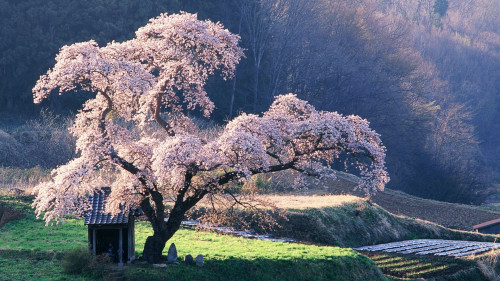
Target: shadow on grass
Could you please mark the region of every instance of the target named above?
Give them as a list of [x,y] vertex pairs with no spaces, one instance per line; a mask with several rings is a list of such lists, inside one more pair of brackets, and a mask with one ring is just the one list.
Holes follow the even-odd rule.
[[125,273],[126,280],[153,280],[231,280],[289,280],[289,281],[300,280],[387,280],[378,268],[370,261],[362,260],[350,257],[340,259],[320,260],[299,259],[291,260],[252,259],[226,258],[222,260],[212,259],[206,261],[203,267],[198,267],[194,265],[189,266],[183,263],[177,264],[170,264],[165,268],[157,268],[147,264],[135,264],[126,268]]
[[55,259],[60,261],[65,254],[61,251],[50,251],[52,250],[46,251],[24,250],[15,250],[7,249],[9,250],[0,249],[0,257],[2,258],[35,260],[44,260],[51,261]]
[[61,260],[63,256],[63,252],[49,251],[12,250],[0,250],[0,280],[19,281],[24,281],[28,280],[33,281],[65,281],[72,280],[89,281],[106,280],[103,278],[95,278],[91,273],[87,272],[80,274],[69,274],[65,272],[61,264]]
[[11,221],[23,219],[25,215],[22,211],[5,207],[0,201],[0,228],[7,223]]

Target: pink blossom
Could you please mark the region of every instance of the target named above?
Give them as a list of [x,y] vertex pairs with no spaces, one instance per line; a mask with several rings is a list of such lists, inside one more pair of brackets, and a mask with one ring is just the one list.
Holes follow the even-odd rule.
[[[232,34],[217,23],[197,20],[195,14],[182,13],[173,15],[162,14],[137,31],[134,39],[120,43],[114,42],[100,48],[94,40],[62,47],[56,58],[56,65],[38,80],[33,90],[35,102],[40,102],[55,90],[63,93],[81,89],[96,92],[96,97],[86,102],[83,109],[77,115],[71,131],[77,138],[78,157],[54,170],[52,181],[40,184],[35,188],[36,198],[33,204],[39,217],[43,214],[46,221],[58,220],[68,213],[82,213],[87,207],[85,198],[106,181],[101,175],[102,171],[115,172],[108,208],[116,212],[120,206],[143,207],[152,225],[166,224],[162,217],[183,214],[209,193],[212,197],[225,192],[230,182],[248,179],[255,174],[292,169],[308,176],[335,178],[335,172],[331,164],[344,158],[354,161],[361,177],[360,187],[369,194],[382,189],[389,179],[385,166],[385,149],[378,134],[369,127],[369,122],[357,116],[343,116],[335,112],[317,111],[313,106],[291,94],[278,96],[268,111],[259,116],[243,114],[228,123],[216,138],[207,139],[193,133],[193,124],[185,112],[189,110],[199,109],[208,117],[214,106],[204,89],[207,78],[219,69],[225,78],[231,78],[243,52],[238,46],[239,36]],[[163,207],[169,201],[174,206],[169,214]],[[156,210],[148,213],[149,208]]]

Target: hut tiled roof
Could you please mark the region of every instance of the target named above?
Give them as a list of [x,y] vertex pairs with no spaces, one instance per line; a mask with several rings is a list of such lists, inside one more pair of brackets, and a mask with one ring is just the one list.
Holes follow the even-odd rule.
[[141,215],[142,213],[140,209],[131,210],[123,210],[119,213],[113,216],[110,212],[106,213],[104,212],[106,204],[107,199],[111,191],[109,187],[103,187],[100,191],[96,191],[92,196],[89,196],[89,202],[91,209],[86,212],[84,216],[85,219],[84,222],[85,225],[99,225],[122,224],[127,224],[130,215],[137,216]]

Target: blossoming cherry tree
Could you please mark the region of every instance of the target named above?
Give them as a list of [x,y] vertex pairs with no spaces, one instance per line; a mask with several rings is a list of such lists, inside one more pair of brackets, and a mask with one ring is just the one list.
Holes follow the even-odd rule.
[[116,173],[108,203],[108,211],[119,212],[120,208],[141,207],[153,229],[153,235],[147,238],[142,256],[150,262],[158,262],[166,243],[179,228],[186,213],[205,197],[213,201],[218,196],[227,196],[239,203],[244,202],[227,187],[232,182],[249,179],[253,175],[292,169],[303,175],[321,177],[336,177],[331,164],[340,159],[351,159],[361,175],[360,187],[368,193],[383,188],[388,180],[384,162],[385,150],[377,133],[370,129],[367,121],[357,116],[343,116],[334,112],[322,112],[292,94],[278,96],[268,111],[260,115],[243,114],[228,123],[216,137],[206,138],[197,133],[194,123],[186,114],[189,110],[200,110],[207,118],[215,107],[204,89],[208,77],[218,72],[225,78],[231,78],[244,51],[238,46],[239,36],[232,34],[220,24],[198,20],[195,14],[182,13],[170,15],[163,14],[138,29],[134,38],[124,42],[112,42],[102,48],[93,40],[62,47],[56,58],[56,65],[40,78],[33,89],[35,102],[39,103],[52,92],[67,93],[83,90],[96,93],[95,98],[88,100],[78,113],[71,130],[77,141],[78,157],[52,171],[52,181],[41,183],[35,188],[36,198],[33,204],[39,217],[43,214],[45,221],[59,220],[68,214],[80,214],[89,208],[86,198],[101,185],[101,176],[103,171]]

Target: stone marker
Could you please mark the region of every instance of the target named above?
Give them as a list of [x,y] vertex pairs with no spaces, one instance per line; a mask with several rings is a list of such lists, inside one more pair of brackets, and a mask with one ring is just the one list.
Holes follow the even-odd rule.
[[203,261],[203,254],[202,256],[201,254],[197,256],[196,259],[196,265],[200,267],[202,267],[204,262]]
[[167,262],[172,263],[178,262],[177,261],[177,257],[178,259],[176,247],[174,243],[172,243],[169,248],[167,258]]
[[187,256],[186,254],[184,261],[186,265],[192,265],[194,264],[194,260],[192,256],[193,255],[188,254]]

